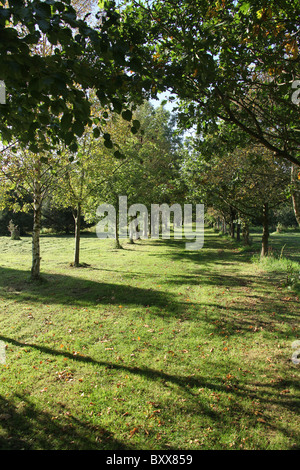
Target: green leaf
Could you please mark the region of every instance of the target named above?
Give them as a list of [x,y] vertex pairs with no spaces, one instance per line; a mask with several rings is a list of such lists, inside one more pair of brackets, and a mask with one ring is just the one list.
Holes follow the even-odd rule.
[[132,112],[129,110],[125,110],[127,111],[123,111],[122,114],[123,119],[127,121],[131,121],[132,117]]
[[247,15],[249,11],[251,6],[250,3],[246,2],[244,3],[243,3],[239,9],[239,10],[242,14]]
[[37,15],[42,18],[49,18],[51,15],[51,7],[45,2],[38,2],[34,7],[34,9]]
[[78,148],[78,144],[75,142],[74,142],[70,145],[69,149],[70,151],[75,153],[76,151],[77,153]]
[[77,119],[73,125],[73,130],[75,134],[79,137],[81,137],[83,135],[84,131],[84,126],[81,121],[78,121]]
[[122,159],[127,158],[118,150],[114,152],[114,154],[115,158],[120,159]]
[[104,143],[105,147],[109,149],[113,148],[113,144],[111,140],[105,140]]
[[137,120],[133,120],[133,125],[137,130],[140,129],[140,122]]
[[39,20],[38,18],[37,23],[42,32],[45,33],[50,29],[50,23],[45,20],[41,19]]
[[72,122],[72,115],[68,113],[69,114],[65,113],[64,114],[61,120],[61,128],[64,130],[69,130],[71,126]]
[[115,113],[120,114],[122,110],[122,105],[121,101],[118,100],[113,98],[111,101],[112,103],[114,112],[117,112]]
[[73,132],[69,131],[71,132],[66,132],[68,133],[64,136],[64,140],[66,145],[70,145],[74,138],[74,136]]
[[38,119],[41,124],[46,125],[49,123],[49,116],[45,115],[41,115],[43,114],[39,115]]
[[100,130],[98,128],[94,128],[93,130],[93,134],[95,138],[98,138],[100,135]]

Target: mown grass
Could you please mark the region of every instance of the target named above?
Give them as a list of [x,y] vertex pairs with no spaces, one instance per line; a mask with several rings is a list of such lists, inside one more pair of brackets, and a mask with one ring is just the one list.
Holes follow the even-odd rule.
[[[204,249],[197,251],[187,251],[182,241],[142,240],[132,245],[124,243],[124,250],[114,250],[110,240],[99,240],[93,234],[82,238],[81,261],[87,265],[81,268],[69,267],[73,257],[73,239],[69,237],[42,236],[42,282],[37,284],[28,280],[31,252],[31,238],[14,241],[4,237],[0,238],[0,341],[6,345],[5,364],[0,365],[0,449],[88,450],[93,449],[124,450],[273,449],[299,449],[299,365],[292,362],[293,342],[299,338],[299,300],[297,292],[286,288],[282,270],[271,271],[253,259],[253,252],[243,250],[234,242],[206,229]],[[285,244],[294,260],[299,256],[299,236],[287,235],[294,243],[288,244],[282,233],[275,240],[279,248]]]

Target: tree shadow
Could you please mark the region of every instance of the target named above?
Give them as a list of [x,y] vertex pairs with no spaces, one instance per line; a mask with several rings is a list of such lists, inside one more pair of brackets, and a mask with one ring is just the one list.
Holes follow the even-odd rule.
[[87,421],[80,420],[70,412],[58,418],[53,414],[39,408],[29,397],[24,394],[16,393],[13,400],[9,400],[3,396],[0,396],[0,415],[2,432],[0,438],[0,450],[85,450],[127,450],[134,449],[133,445],[128,443],[126,446],[120,441],[114,438],[113,434],[103,427],[92,424]]
[[[259,255],[261,248],[261,234],[255,236],[255,240],[251,246],[245,246],[242,241],[238,242],[235,238],[231,238],[220,233],[215,233],[206,229],[204,233],[204,246],[199,250],[187,250],[184,245],[190,240],[170,239],[151,240],[151,244],[157,246],[168,246],[171,248],[177,248],[177,251],[166,253],[163,256],[171,257],[175,260],[186,259],[198,263],[204,264],[208,263],[217,264],[233,264],[236,262],[251,262],[253,255]],[[296,232],[283,234],[271,234],[269,240],[270,254],[278,257],[282,255],[293,261],[300,261],[300,234]],[[143,242],[143,244],[147,244],[147,241]]]
[[[77,363],[88,363],[95,367],[114,370],[135,376],[142,376],[150,382],[158,381],[165,389],[171,384],[181,390],[180,397],[189,400],[187,404],[176,410],[183,416],[193,413],[203,420],[204,415],[214,423],[214,427],[221,429],[224,425],[228,426],[233,419],[235,429],[239,428],[236,416],[248,417],[249,425],[254,427],[257,423],[253,416],[253,410],[244,408],[243,402],[246,394],[249,400],[260,400],[261,405],[271,406],[276,405],[297,414],[297,402],[294,396],[289,396],[283,393],[286,387],[299,387],[296,377],[287,383],[280,380],[265,384],[255,381],[249,382],[227,377],[210,375],[206,377],[204,374],[178,375],[148,367],[130,366],[114,362],[100,361],[90,356],[81,356],[39,345],[25,343],[0,335],[0,340],[18,347],[33,348],[44,354],[56,357],[66,357]],[[36,449],[53,450],[57,448],[83,450],[135,450],[134,444],[123,442],[115,438],[111,432],[100,426],[92,424],[87,420],[83,421],[69,412],[66,417],[62,416],[57,420],[53,414],[38,409],[28,396],[16,393],[15,401],[22,402],[22,408],[17,407],[14,402],[0,396],[0,412],[1,422],[4,432],[4,437],[0,437],[0,449],[4,450],[26,449]],[[212,407],[210,400],[199,400],[202,390],[210,393],[209,397],[222,395],[224,400],[228,402],[225,396],[234,397],[233,408],[227,406],[225,415],[222,407]],[[286,426],[263,419],[262,424],[267,432],[271,430],[280,432],[293,439],[293,432]],[[205,370],[216,368],[216,364],[212,362]],[[179,406],[170,401],[169,406]],[[164,408],[167,404],[161,403],[159,407]],[[168,445],[167,449],[171,450],[173,446]],[[95,443],[95,434],[99,439]],[[223,370],[218,365],[218,371]],[[177,396],[174,392],[173,399]]]
[[18,302],[26,301],[50,304],[54,304],[95,305],[101,304],[135,306],[135,305],[146,306],[150,305],[159,307],[163,307],[170,302],[172,296],[168,293],[155,290],[151,288],[147,289],[121,284],[102,282],[79,278],[72,276],[57,274],[45,274],[42,282],[31,282],[28,278],[28,271],[0,267],[0,294],[2,298],[12,299]]

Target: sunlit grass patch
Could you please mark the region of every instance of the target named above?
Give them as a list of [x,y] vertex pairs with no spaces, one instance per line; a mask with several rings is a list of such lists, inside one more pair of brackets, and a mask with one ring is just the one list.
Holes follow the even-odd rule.
[[82,237],[82,268],[71,268],[73,239],[68,237],[42,237],[42,274],[45,281],[39,284],[29,282],[26,266],[30,266],[30,243],[28,239],[21,240],[18,250],[3,237],[0,242],[3,247],[0,270],[0,339],[5,345],[5,364],[0,365],[0,445],[2,449],[288,449],[299,447],[299,429],[297,411],[299,367],[291,361],[293,341],[298,338],[299,312],[297,296],[283,285],[280,276],[263,265],[258,266],[231,241],[207,230],[204,247],[200,252],[187,252],[181,242],[143,240],[131,245],[124,242],[122,250],[115,250],[110,241],[100,241],[94,236]]

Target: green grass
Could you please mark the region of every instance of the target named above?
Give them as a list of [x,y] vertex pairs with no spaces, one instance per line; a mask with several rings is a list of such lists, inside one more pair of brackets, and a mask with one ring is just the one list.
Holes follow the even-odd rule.
[[[287,289],[282,265],[273,270],[253,260],[257,239],[250,251],[244,250],[235,243],[207,229],[203,249],[197,252],[187,251],[181,241],[143,240],[132,245],[124,243],[124,250],[113,250],[111,240],[100,240],[91,234],[82,238],[81,261],[87,265],[78,269],[70,267],[73,256],[74,239],[67,237],[43,236],[41,245],[43,282],[36,284],[28,280],[31,257],[31,240],[12,241],[4,237],[0,238],[0,339],[6,346],[6,361],[0,367],[0,449],[51,449],[165,450],[222,449],[299,449],[299,365],[292,362],[292,343],[299,338],[299,300],[297,292]],[[286,253],[295,263],[299,258],[299,234],[272,235],[271,240],[280,254],[283,244]]]

